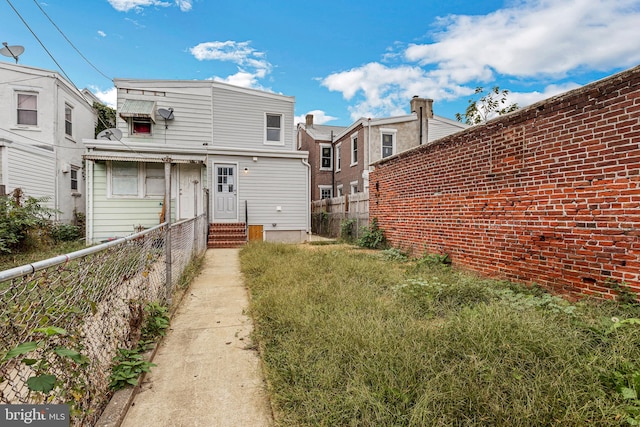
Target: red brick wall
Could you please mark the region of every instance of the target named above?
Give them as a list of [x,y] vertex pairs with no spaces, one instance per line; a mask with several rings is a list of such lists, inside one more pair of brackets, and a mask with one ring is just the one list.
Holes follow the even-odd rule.
[[640,66],[462,132],[380,162],[370,176],[370,218],[377,217],[391,244],[417,255],[425,253],[448,253],[455,264],[489,275],[530,284],[537,283],[557,292],[593,294],[612,298],[611,281],[623,282],[640,294]]

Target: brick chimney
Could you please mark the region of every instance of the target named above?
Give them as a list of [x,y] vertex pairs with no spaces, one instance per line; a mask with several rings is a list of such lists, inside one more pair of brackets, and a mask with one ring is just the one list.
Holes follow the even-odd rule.
[[313,114],[307,114],[305,118],[306,122],[306,126],[313,126],[314,118]]
[[410,102],[411,112],[415,112],[420,114],[420,107],[422,107],[423,117],[428,118],[433,118],[433,100],[431,99],[421,98],[415,95]]

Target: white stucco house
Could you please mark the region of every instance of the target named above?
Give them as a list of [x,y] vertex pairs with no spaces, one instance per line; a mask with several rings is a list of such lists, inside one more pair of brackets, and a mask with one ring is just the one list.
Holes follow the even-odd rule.
[[0,61],[0,139],[0,194],[9,194],[19,187],[26,197],[47,198],[47,206],[56,210],[55,220],[68,223],[73,222],[77,213],[83,213],[85,208],[83,158],[84,148],[82,139],[93,138],[96,116],[91,104],[76,87],[54,71],[13,64]]
[[[244,229],[252,239],[293,242],[305,241],[309,230],[309,176],[308,153],[295,150],[294,144],[294,98],[268,92],[238,87],[213,81],[114,79],[117,92],[117,118],[116,129],[109,138],[86,139],[87,195],[87,241],[97,242],[130,234],[136,229],[154,226],[161,222],[166,212],[163,205],[166,183],[165,176],[170,176],[172,221],[177,221],[206,213],[212,230],[217,226],[236,226]],[[221,246],[225,244],[223,237],[210,238],[210,246],[216,239]]]

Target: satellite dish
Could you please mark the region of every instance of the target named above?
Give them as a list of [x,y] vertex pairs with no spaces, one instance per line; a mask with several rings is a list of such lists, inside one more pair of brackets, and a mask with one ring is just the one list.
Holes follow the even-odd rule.
[[102,131],[97,135],[96,139],[106,139],[112,141],[119,141],[122,137],[122,132],[118,129],[114,128],[110,128]]
[[18,58],[24,51],[25,50],[23,46],[8,46],[7,42],[2,43],[4,47],[0,50],[0,54],[4,55],[2,56],[13,57],[15,60],[17,65],[18,61]]
[[173,108],[166,109],[162,108],[160,108],[159,110],[158,108],[158,113],[163,119],[168,120],[172,120],[174,119]]

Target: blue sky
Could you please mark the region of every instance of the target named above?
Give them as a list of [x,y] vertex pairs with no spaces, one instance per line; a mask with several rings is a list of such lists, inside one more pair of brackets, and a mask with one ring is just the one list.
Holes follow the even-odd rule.
[[[434,113],[453,119],[456,112],[463,112],[476,86],[498,86],[511,91],[510,101],[524,106],[640,64],[640,0],[514,0],[510,1],[428,0],[332,0],[309,2],[276,0],[264,1],[236,0],[0,0],[0,42],[26,47],[19,64],[61,71],[23,22],[23,18],[78,88],[88,87],[109,105],[116,101],[111,78],[170,79],[213,79],[296,97],[296,118],[301,121],[311,111],[317,123],[346,126],[361,117],[382,117],[409,113],[409,99],[415,95],[434,99]],[[66,41],[64,35],[91,62],[92,66]],[[2,61],[13,62],[12,58],[0,57]]]

